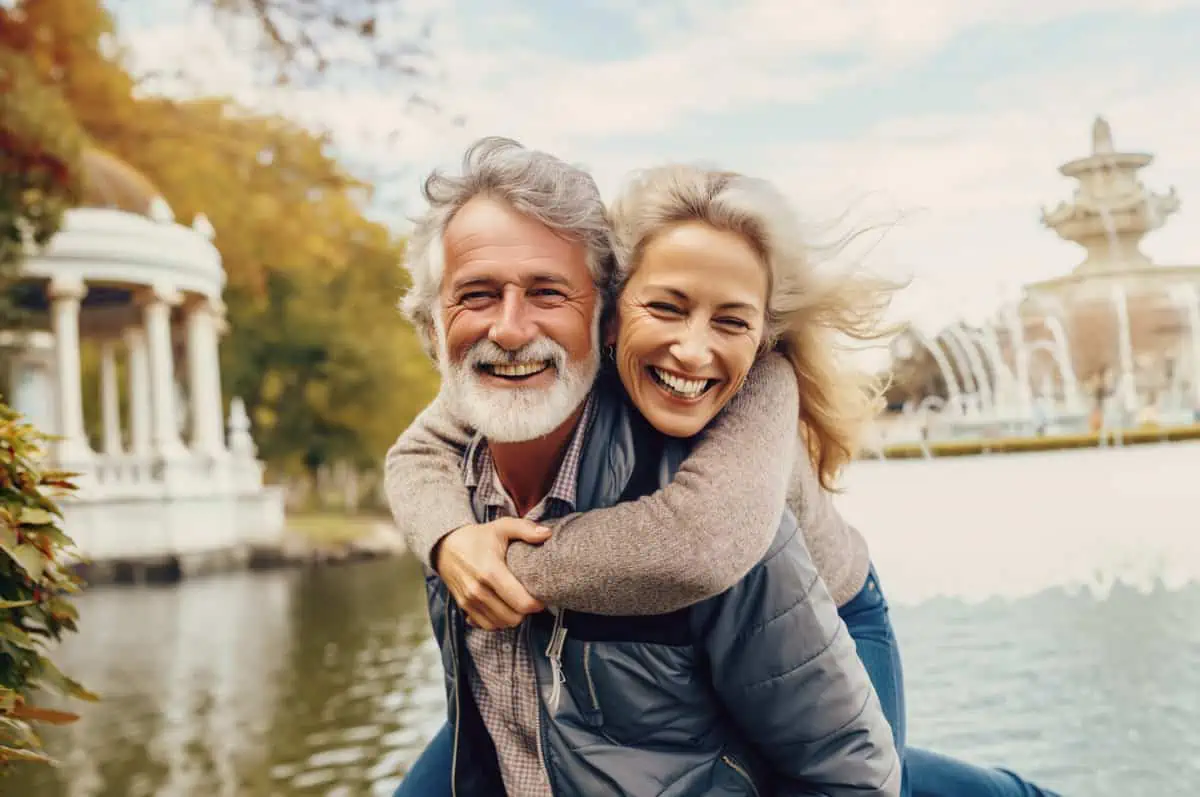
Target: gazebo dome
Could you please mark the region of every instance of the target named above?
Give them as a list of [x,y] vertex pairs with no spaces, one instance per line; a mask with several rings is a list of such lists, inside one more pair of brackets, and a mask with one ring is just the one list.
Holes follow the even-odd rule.
[[152,181],[130,164],[103,149],[89,146],[82,154],[82,195],[79,206],[86,208],[112,209],[149,217],[155,200],[161,200],[161,193]]

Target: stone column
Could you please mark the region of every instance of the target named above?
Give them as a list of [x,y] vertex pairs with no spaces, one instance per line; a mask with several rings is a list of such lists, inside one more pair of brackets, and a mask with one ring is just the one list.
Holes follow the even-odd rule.
[[122,453],[120,409],[119,404],[119,392],[114,341],[106,340],[101,345],[100,377],[101,409],[103,432],[103,452],[107,455],[114,456]]
[[219,366],[219,336],[223,307],[219,299],[205,298],[190,305],[187,314],[187,351],[189,375],[189,394],[192,423],[192,446],[194,451],[213,456],[226,454]]
[[48,295],[51,300],[51,312],[56,351],[58,431],[62,438],[56,443],[60,463],[71,465],[88,460],[92,455],[86,436],[83,411],[80,357],[80,336],[79,327],[81,302],[87,291],[85,284],[80,279],[56,278],[49,284]]
[[176,417],[176,401],[171,331],[171,308],[180,302],[179,293],[171,286],[156,286],[143,295],[143,311],[147,341],[149,366],[153,447],[156,454],[166,459],[177,458],[186,452],[179,436]]
[[138,455],[147,456],[152,453],[152,407],[149,360],[144,329],[140,325],[126,329],[124,334],[128,357],[130,441],[132,452]]

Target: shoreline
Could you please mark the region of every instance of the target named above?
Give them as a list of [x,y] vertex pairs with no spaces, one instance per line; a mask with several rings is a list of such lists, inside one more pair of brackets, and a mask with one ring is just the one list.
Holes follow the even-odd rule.
[[409,551],[391,523],[380,521],[374,525],[372,532],[359,538],[333,542],[316,542],[297,532],[286,532],[278,545],[249,545],[190,554],[175,554],[163,556],[82,561],[72,566],[72,570],[84,581],[84,589],[95,586],[131,586],[171,584],[212,575],[241,571],[253,572],[335,566],[400,557]]

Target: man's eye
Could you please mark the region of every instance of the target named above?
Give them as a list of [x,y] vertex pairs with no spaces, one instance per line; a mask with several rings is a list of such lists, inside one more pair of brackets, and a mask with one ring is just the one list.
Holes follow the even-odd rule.
[[466,305],[479,305],[486,302],[492,298],[492,293],[481,291],[475,291],[462,294],[459,298],[459,303]]
[[549,288],[540,288],[531,291],[531,295],[541,298],[565,298],[565,294],[560,290]]

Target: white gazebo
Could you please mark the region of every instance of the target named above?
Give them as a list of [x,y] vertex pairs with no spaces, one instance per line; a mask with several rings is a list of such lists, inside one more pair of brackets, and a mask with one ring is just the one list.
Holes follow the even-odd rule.
[[[22,264],[22,297],[38,318],[29,330],[6,336],[12,349],[9,402],[39,428],[58,437],[51,454],[58,466],[81,473],[79,494],[64,506],[66,527],[85,557],[97,563],[168,564],[187,572],[241,559],[251,547],[277,544],[283,529],[283,493],[264,485],[244,406],[237,398],[231,404],[227,435],[223,410],[218,349],[224,322],[222,295],[225,278],[212,227],[202,214],[189,227],[176,222],[168,205],[146,179],[124,163],[96,150],[85,155],[85,202],[67,213],[63,228],[43,251],[33,252]],[[99,396],[84,396],[80,342],[99,344]],[[84,403],[96,399],[102,428],[98,441],[88,442]]]

